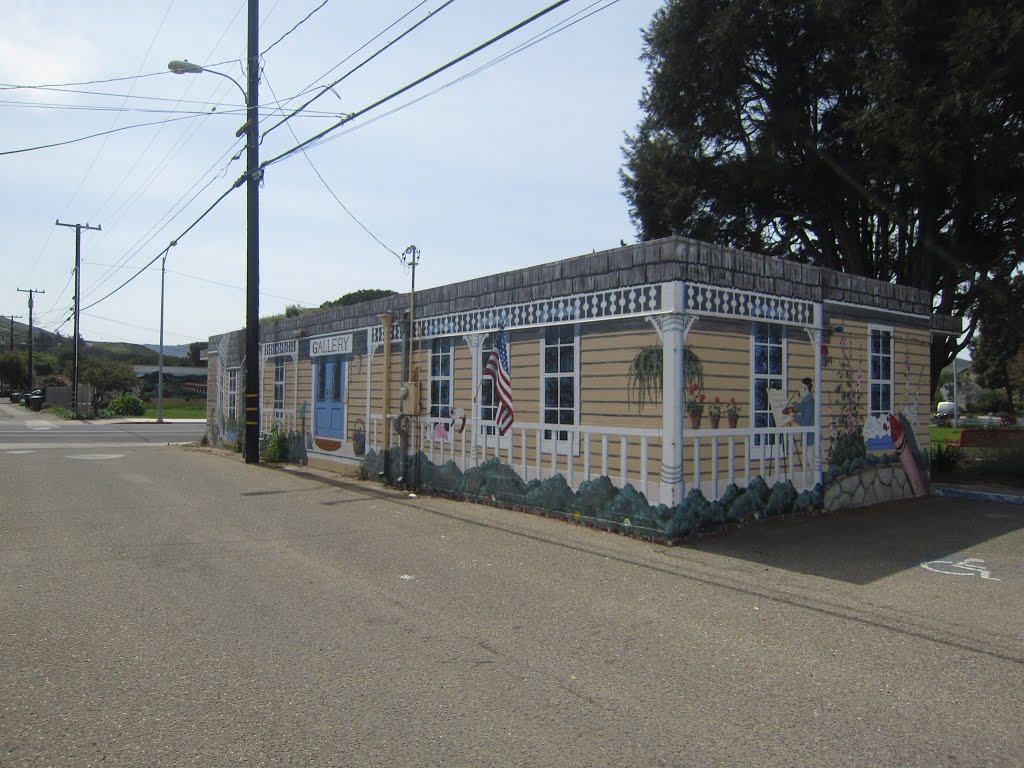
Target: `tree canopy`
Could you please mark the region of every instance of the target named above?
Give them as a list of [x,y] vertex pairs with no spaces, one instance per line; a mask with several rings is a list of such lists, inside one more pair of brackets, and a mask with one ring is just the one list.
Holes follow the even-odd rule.
[[[1019,266],[1024,223],[1021,197],[1024,181],[1024,7],[1020,2],[996,3],[973,0],[926,4],[915,0],[791,0],[668,0],[644,34],[649,83],[640,101],[645,114],[634,135],[627,135],[622,183],[639,236],[646,239],[678,234],[921,288],[934,293],[936,311],[970,318],[973,333],[979,304],[989,295],[989,278],[1008,278]],[[957,351],[955,340],[936,336],[932,345],[932,382]]]
[[337,299],[326,301],[320,305],[321,309],[343,306],[348,306],[376,299],[394,295],[397,293],[393,290],[387,289],[360,289],[355,291],[345,294]]
[[1020,385],[1016,383],[1014,363],[1024,351],[1024,275],[1019,274],[1009,280],[992,280],[991,294],[977,311],[980,332],[971,343],[973,367],[979,382],[984,387],[1002,391],[1013,410],[1014,394],[1020,390]]

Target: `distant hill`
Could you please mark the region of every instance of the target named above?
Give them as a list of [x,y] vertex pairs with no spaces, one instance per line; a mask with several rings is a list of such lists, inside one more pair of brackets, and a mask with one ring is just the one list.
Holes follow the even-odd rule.
[[[136,344],[124,342],[91,342],[84,339],[79,351],[84,357],[95,356],[120,361],[136,365],[157,365],[159,361],[159,344]],[[33,347],[35,352],[49,354],[63,358],[71,354],[72,344],[71,337],[52,333],[37,326],[34,330]],[[28,324],[15,320],[13,324],[14,350],[23,351],[27,348],[28,334]],[[188,345],[164,345],[165,364],[176,364],[188,355]],[[11,320],[6,317],[0,317],[0,352],[10,351],[11,346]]]
[[[165,343],[164,348],[164,353],[165,357],[170,356],[182,358],[186,357],[188,355],[189,345],[169,345]],[[159,344],[145,344],[144,346],[159,354]]]

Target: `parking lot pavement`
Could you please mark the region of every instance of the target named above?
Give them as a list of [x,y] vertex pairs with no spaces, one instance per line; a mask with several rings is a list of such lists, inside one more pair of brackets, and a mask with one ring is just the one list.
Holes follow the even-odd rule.
[[1019,608],[1024,602],[1024,505],[948,497],[931,497],[797,520],[776,520],[746,528],[675,551],[671,557],[685,559],[687,550],[700,554],[716,574],[733,574],[738,588],[762,592],[766,597],[855,618],[873,626],[884,625],[939,642],[1024,663],[1024,618]]

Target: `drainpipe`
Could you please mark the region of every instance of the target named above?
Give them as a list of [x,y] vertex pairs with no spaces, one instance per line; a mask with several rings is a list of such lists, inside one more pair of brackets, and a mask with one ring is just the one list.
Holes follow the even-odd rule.
[[[401,379],[402,385],[409,381],[411,358],[411,338],[410,334],[411,322],[407,325],[403,323],[400,327],[403,337],[401,370],[402,374]],[[409,432],[399,432],[400,439],[401,467],[401,477],[408,486],[408,464]],[[408,395],[402,403],[402,413],[406,413]]]
[[391,426],[389,422],[391,407],[390,395],[391,391],[391,350],[392,315],[390,312],[378,315],[378,320],[383,324],[383,343],[384,347],[383,404],[384,419],[383,426],[384,430],[383,441],[383,474],[387,475],[388,467],[388,458],[391,441]]

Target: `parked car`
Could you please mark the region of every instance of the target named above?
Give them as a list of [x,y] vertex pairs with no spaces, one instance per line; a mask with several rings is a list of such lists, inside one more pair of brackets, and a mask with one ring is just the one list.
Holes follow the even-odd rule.
[[933,425],[940,426],[947,426],[951,424],[957,415],[957,408],[955,403],[946,401],[942,401],[937,404],[936,412],[932,416],[931,421]]

